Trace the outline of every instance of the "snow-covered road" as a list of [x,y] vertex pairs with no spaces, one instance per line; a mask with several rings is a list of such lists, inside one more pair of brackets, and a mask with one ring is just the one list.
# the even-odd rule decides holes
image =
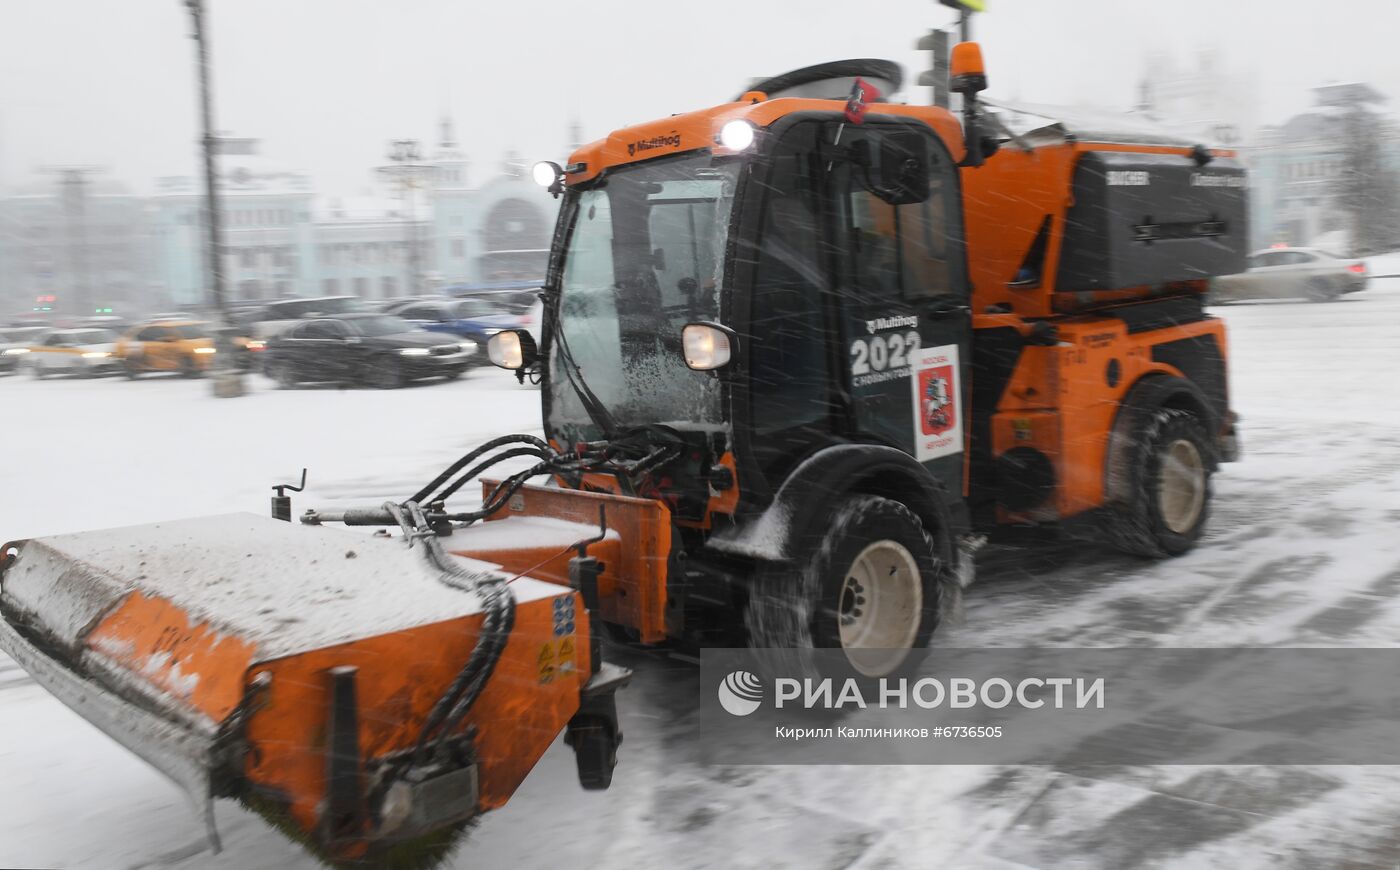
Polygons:
[[[557,743],[506,808],[487,817],[454,860],[458,867],[886,868],[1395,867],[1400,860],[1400,770],[1377,767],[703,767],[693,759],[697,670],[664,654],[616,648],[609,653],[638,672],[620,698],[626,738],[612,791],[586,794],[577,786],[569,751]],[[986,569],[967,599],[965,619],[940,633],[941,645],[1252,646],[1297,645],[1396,646],[1400,635],[1400,276],[1334,304],[1266,303],[1218,308],[1231,330],[1233,405],[1243,418],[1244,459],[1218,476],[1216,508],[1203,546],[1182,559],[1155,565],[1080,549],[1030,565]],[[205,383],[158,379],[130,382],[0,380],[0,538],[6,539],[225,511],[265,511],[270,486],[311,467],[310,489],[297,506],[400,497],[452,458],[489,436],[538,427],[537,394],[492,369],[453,383],[393,391],[277,391],[259,380],[256,394],[238,401],[213,400]],[[199,821],[173,786],[51,698],[0,656],[0,866],[313,868],[317,862],[231,803],[217,808],[226,851],[210,855]]]

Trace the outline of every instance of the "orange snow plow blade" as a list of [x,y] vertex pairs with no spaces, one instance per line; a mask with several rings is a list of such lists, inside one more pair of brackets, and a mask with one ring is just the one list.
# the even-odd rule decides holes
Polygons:
[[[372,859],[408,848],[451,849],[452,836],[479,813],[503,805],[588,698],[626,682],[625,670],[593,666],[588,621],[579,592],[565,586],[502,574],[497,566],[452,555],[453,584],[421,552],[426,546],[334,529],[301,526],[240,514],[28,540],[5,545],[0,581],[0,646],[62,701],[181,785],[208,810],[212,797],[235,797],[331,860]],[[478,680],[471,705],[430,724],[464,674],[483,634],[499,638],[493,663]],[[485,597],[470,584],[490,580],[509,592],[511,618],[503,632],[493,632]]]

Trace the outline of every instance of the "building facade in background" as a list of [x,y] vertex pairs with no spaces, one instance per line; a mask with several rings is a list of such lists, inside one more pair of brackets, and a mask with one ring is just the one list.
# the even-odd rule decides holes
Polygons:
[[[513,154],[476,186],[449,121],[442,121],[437,143],[419,161],[375,169],[366,195],[351,197],[319,195],[308,174],[281,166],[263,154],[257,139],[223,137],[217,159],[224,223],[224,266],[230,300],[243,303],[299,296],[350,295],[378,299],[426,293],[448,285],[543,279],[557,203],[529,179],[527,165]],[[196,177],[158,178],[151,196],[138,196],[97,175],[75,189],[70,176],[0,197],[0,316],[8,317],[48,307],[56,314],[83,315],[107,308],[128,315],[175,308],[194,308],[207,303],[202,185]]]
[[[1400,192],[1394,181],[1400,174],[1400,128],[1383,111],[1387,98],[1366,83],[1338,83],[1314,87],[1315,106],[1278,126],[1264,128],[1246,150],[1251,176],[1251,225],[1256,247],[1280,244],[1320,247],[1345,256],[1400,247],[1400,236],[1385,242],[1387,223],[1392,235],[1400,232]],[[1378,229],[1382,231],[1379,240],[1368,238]]]

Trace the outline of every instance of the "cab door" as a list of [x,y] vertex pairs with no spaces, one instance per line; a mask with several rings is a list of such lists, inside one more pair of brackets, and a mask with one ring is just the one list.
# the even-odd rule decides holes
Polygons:
[[[964,453],[968,430],[971,321],[962,234],[958,169],[941,141],[922,123],[871,119],[859,127],[845,126],[840,138],[851,158],[836,162],[833,171],[832,246],[837,258],[839,328],[842,339],[841,381],[847,392],[848,423],[853,438],[890,445],[913,456],[944,484],[950,497],[962,497]],[[832,140],[841,124],[828,124]]]

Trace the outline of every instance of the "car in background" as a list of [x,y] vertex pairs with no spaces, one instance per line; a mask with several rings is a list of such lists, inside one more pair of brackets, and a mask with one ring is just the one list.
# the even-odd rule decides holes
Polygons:
[[448,334],[470,340],[481,349],[472,363],[477,366],[490,363],[485,353],[486,344],[491,336],[505,329],[529,329],[532,322],[539,327],[534,314],[528,310],[522,313],[500,309],[481,299],[469,298],[418,301],[396,308],[395,315],[430,331]]
[[102,328],[53,329],[29,348],[29,353],[24,355],[25,363],[34,377],[42,379],[51,375],[68,375],[97,376],[115,373],[120,370],[120,362],[116,354],[117,332]]
[[1369,279],[1367,267],[1362,260],[1340,258],[1319,249],[1300,247],[1279,247],[1256,252],[1249,256],[1247,272],[1211,279],[1208,305],[1254,299],[1304,299],[1321,302],[1332,301],[1343,295],[1366,289]]
[[0,375],[17,372],[21,363],[30,352],[31,345],[38,343],[44,335],[50,331],[49,327],[32,326],[24,327],[0,328]]
[[458,378],[482,350],[475,343],[423,329],[397,316],[365,313],[305,320],[290,327],[269,340],[266,355],[266,372],[284,388],[294,388],[303,382],[331,382],[363,385],[385,389],[401,387],[410,381],[429,377]]
[[211,367],[216,351],[208,323],[194,320],[174,320],[146,324],[136,327],[118,341],[115,351],[128,377],[133,378],[152,372],[176,372],[186,377],[198,377]]
[[253,311],[245,313],[240,319],[243,332],[253,339],[267,340],[292,324],[304,319],[322,317],[329,317],[366,311],[366,305],[356,296],[326,296],[322,297],[287,299],[269,303]]

